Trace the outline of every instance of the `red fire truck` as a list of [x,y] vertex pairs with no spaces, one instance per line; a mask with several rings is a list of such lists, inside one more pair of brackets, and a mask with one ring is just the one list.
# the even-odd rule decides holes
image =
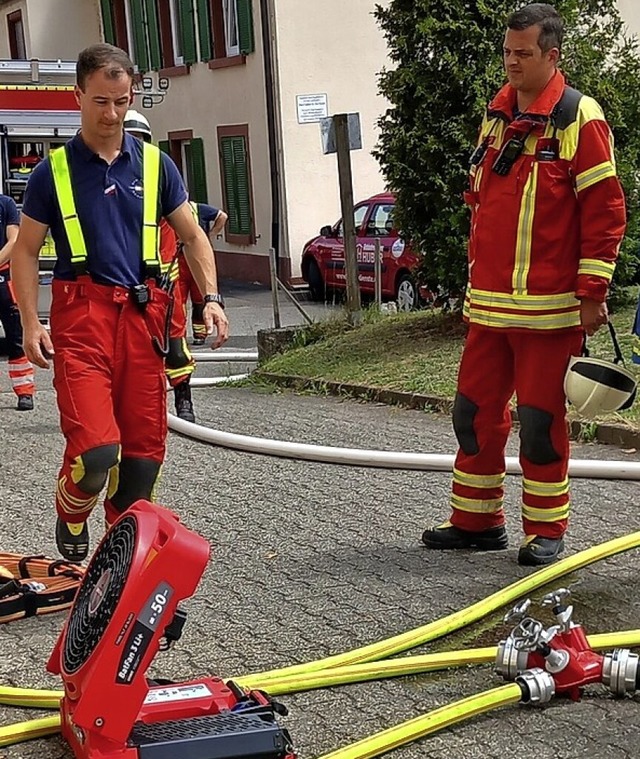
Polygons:
[[[34,167],[53,149],[62,145],[76,133],[80,126],[80,113],[74,96],[75,62],[53,61],[0,60],[0,192],[13,198],[20,209],[29,176]],[[39,312],[43,322],[48,321],[51,275],[55,259],[55,250],[51,241],[47,240],[40,257],[40,285]]]

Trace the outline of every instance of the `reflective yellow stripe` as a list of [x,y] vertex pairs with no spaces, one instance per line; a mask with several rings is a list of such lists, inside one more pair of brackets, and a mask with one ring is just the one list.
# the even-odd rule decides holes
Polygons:
[[170,379],[175,379],[176,377],[185,376],[191,375],[195,370],[195,363],[191,363],[184,366],[174,369],[170,369],[165,367],[165,372],[166,376]]
[[606,161],[583,172],[575,177],[575,183],[576,189],[578,193],[590,187],[607,178],[616,176],[616,168],[612,161]]
[[470,305],[468,309],[465,309],[465,314],[471,323],[492,327],[503,328],[524,328],[542,330],[560,329],[580,326],[580,315],[578,310],[557,314],[510,314],[487,311]]
[[72,264],[77,265],[87,260],[87,251],[83,233],[77,213],[66,150],[64,146],[51,152],[50,158],[54,187],[70,248]]
[[562,293],[550,295],[533,295],[522,293],[506,293],[494,292],[476,289],[469,289],[470,300],[473,305],[522,310],[547,310],[570,309],[578,308],[580,304],[576,298],[574,292]]
[[191,201],[189,201],[189,205],[191,209],[192,214],[196,222],[198,222],[199,218],[198,211],[198,206],[197,202]]
[[569,479],[567,478],[561,482],[543,482],[528,480],[523,478],[523,491],[528,494],[537,496],[552,497],[564,495],[569,492]]
[[453,473],[453,481],[460,485],[479,488],[488,488],[486,489],[501,487],[505,479],[505,473],[490,475],[479,475],[466,473],[454,468]]
[[[159,148],[143,142],[143,206],[142,259],[148,267],[158,266],[160,262],[159,247],[158,207],[160,169],[161,162]],[[80,264],[87,261],[87,248],[77,212],[72,186],[72,180],[65,146],[51,152],[50,157],[54,187],[70,248],[72,264]]]
[[581,259],[579,264],[578,275],[589,275],[601,277],[609,281],[612,279],[615,268],[615,263],[604,261],[597,259]]
[[533,225],[535,214],[538,168],[538,164],[534,163],[524,188],[518,224],[515,259],[512,281],[513,288],[516,293],[526,294],[528,273],[530,269]]
[[160,151],[157,147],[148,143],[143,143],[143,224],[142,257],[147,267],[160,266],[159,244],[158,207],[160,168],[161,164]]
[[502,508],[503,502],[503,498],[493,499],[470,499],[455,495],[451,495],[451,507],[467,512],[487,514],[493,514],[499,512]]
[[570,511],[570,502],[565,505],[554,508],[537,508],[522,504],[522,516],[530,521],[543,522],[554,522],[563,520],[568,518]]
[[478,192],[480,188],[484,171],[484,167],[482,165],[477,171],[475,175],[474,187],[474,191]]

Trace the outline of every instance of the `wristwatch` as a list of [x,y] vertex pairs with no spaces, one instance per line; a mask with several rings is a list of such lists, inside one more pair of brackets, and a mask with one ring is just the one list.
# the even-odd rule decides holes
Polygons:
[[222,309],[224,309],[225,305],[223,297],[220,293],[215,293],[211,294],[206,294],[203,300],[205,304],[210,303],[216,303],[221,306]]

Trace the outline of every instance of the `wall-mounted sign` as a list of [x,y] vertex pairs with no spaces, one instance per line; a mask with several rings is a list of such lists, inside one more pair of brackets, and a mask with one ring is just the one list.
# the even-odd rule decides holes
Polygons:
[[326,92],[318,94],[296,95],[297,113],[297,119],[299,124],[312,123],[316,123],[328,116],[328,100]]

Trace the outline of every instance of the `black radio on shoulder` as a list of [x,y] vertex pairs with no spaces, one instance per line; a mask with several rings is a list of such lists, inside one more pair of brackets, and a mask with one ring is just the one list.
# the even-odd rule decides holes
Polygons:
[[144,310],[146,307],[150,299],[150,294],[148,284],[140,284],[133,286],[130,290],[130,296],[133,302],[139,309]]

